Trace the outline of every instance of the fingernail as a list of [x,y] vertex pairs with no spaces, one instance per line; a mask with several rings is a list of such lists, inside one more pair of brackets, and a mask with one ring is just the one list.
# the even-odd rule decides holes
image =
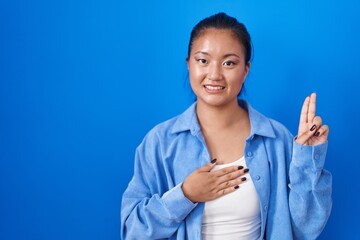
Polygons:
[[234,187],[234,189],[238,189],[240,187],[238,185]]
[[249,172],[249,169],[245,169],[244,172],[245,173]]
[[238,166],[238,170],[240,170],[244,168],[243,166]]
[[317,137],[320,135],[320,132],[318,131],[313,135]]
[[316,127],[315,123],[310,129],[310,131],[314,131]]
[[247,178],[246,177],[242,177],[241,179],[242,181],[246,181]]
[[217,161],[216,157],[215,159],[211,160],[212,165],[213,164]]

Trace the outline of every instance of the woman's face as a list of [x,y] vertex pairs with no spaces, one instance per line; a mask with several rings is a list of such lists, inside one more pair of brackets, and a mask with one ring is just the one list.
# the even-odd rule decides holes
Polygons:
[[197,97],[198,104],[204,104],[218,107],[236,103],[237,105],[237,97],[241,89],[249,70],[250,65],[245,63],[245,60],[243,47],[239,40],[233,35],[232,31],[220,29],[211,28],[204,31],[192,44],[190,55],[187,61],[191,87]]

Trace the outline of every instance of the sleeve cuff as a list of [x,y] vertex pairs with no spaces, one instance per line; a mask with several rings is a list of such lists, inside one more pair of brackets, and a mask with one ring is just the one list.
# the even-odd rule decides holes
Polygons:
[[184,195],[181,187],[183,183],[180,183],[170,190],[163,195],[162,198],[163,202],[168,210],[169,213],[171,217],[179,221],[182,221],[197,205],[198,204],[192,202]]
[[[315,170],[319,170],[323,169],[325,161],[328,143],[328,141],[325,142],[325,143],[313,146],[307,146],[299,144],[294,140],[293,145],[293,164],[294,164],[299,167],[306,168],[310,168]],[[309,161],[310,158],[313,161]]]

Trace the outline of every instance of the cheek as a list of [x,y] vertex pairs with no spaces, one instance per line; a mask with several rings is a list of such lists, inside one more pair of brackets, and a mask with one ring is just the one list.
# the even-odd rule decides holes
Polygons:
[[189,78],[190,85],[193,90],[194,90],[195,82],[196,82],[195,78],[196,80],[196,75],[193,68],[194,67],[188,66]]
[[247,75],[245,71],[243,70],[242,70],[237,73],[236,74],[236,78],[237,78],[239,83],[242,85],[245,81]]
[[202,80],[206,74],[204,72],[201,68],[192,66],[189,67],[189,72],[190,82],[195,82],[193,83],[197,82],[202,81]]
[[228,79],[231,79],[231,84],[233,87],[231,88],[235,91],[240,91],[242,87],[244,82],[245,82],[246,75],[243,71],[239,71],[239,72],[234,73],[228,76]]

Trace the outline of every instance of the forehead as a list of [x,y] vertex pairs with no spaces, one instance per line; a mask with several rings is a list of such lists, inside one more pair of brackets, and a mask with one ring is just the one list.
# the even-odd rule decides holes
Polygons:
[[243,54],[244,50],[241,42],[238,38],[232,31],[227,29],[223,29],[209,28],[210,29],[203,30],[199,36],[195,39],[192,45],[192,52],[194,53],[197,51],[228,52],[235,52]]

